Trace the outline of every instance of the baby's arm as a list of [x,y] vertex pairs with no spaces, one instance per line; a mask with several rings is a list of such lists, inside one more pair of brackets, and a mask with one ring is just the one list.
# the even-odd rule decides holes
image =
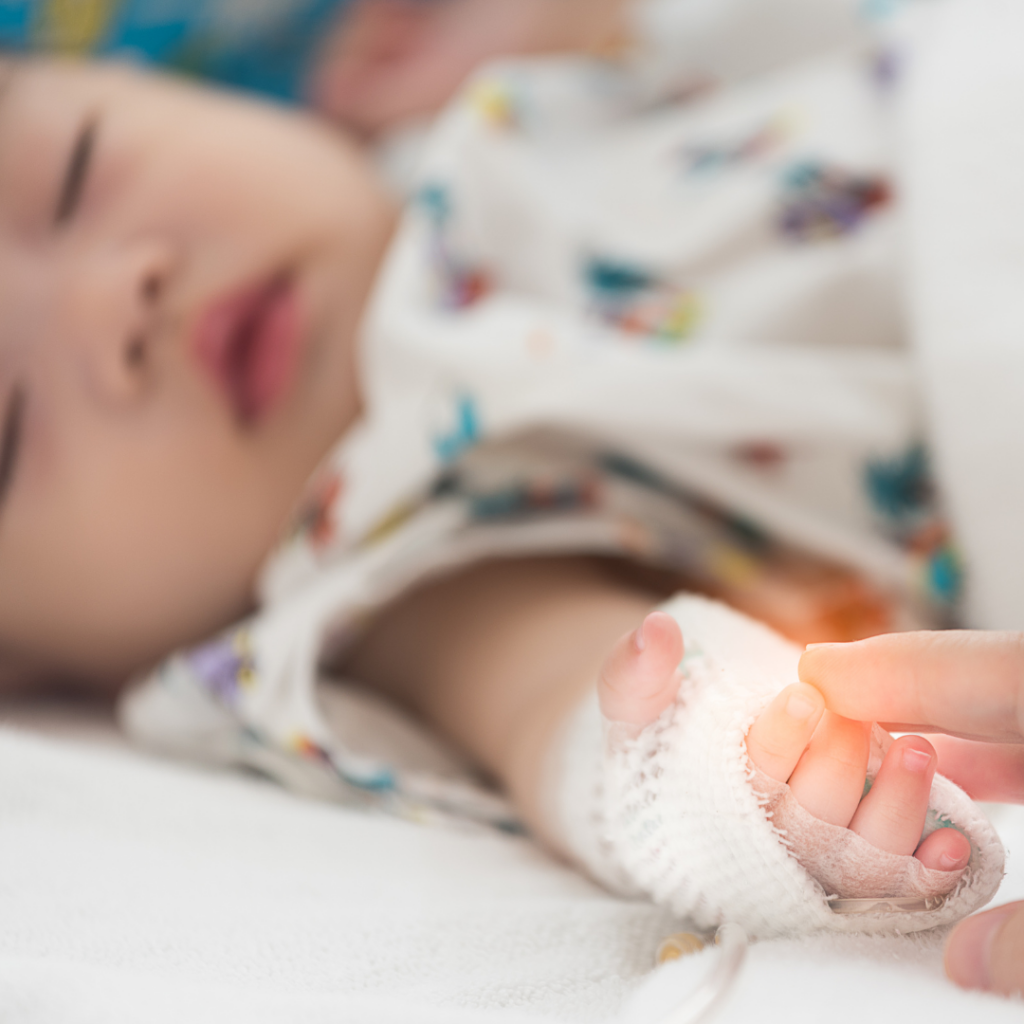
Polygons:
[[382,0],[358,0],[343,15],[324,46],[309,82],[309,100],[320,112],[369,136],[404,122],[436,113],[475,69],[488,60],[501,55],[598,50],[621,31],[624,0]]
[[460,746],[504,785],[530,829],[549,842],[542,807],[542,771],[546,753],[566,717],[592,689],[606,655],[623,631],[634,628],[662,595],[620,583],[597,563],[583,558],[507,559],[481,564],[410,592],[375,619],[344,665],[345,673],[395,697]]
[[[470,751],[504,783],[531,828],[552,847],[581,862],[605,881],[629,892],[638,880],[616,855],[605,862],[600,824],[588,849],[553,807],[552,751],[562,751],[565,727],[596,689],[613,744],[638,744],[629,755],[642,766],[653,734],[659,744],[664,711],[675,706],[683,639],[673,618],[650,610],[659,596],[608,575],[595,564],[581,559],[497,562],[483,565],[406,597],[373,628],[347,668],[401,696]],[[924,868],[950,873],[950,887],[971,855],[970,845],[956,829],[942,829],[920,842],[936,762],[926,741],[911,736],[893,743],[867,797],[860,800],[869,756],[866,727],[824,713],[822,699],[812,688],[798,683],[782,692],[756,720],[747,739],[751,758],[768,779],[791,782],[793,794],[815,814],[846,832],[847,825],[875,846],[908,862],[914,851]],[[600,723],[584,725],[585,741],[570,754],[578,762],[593,761],[601,745]],[[639,883],[634,887],[673,905],[673,897]],[[761,836],[771,843],[781,842],[762,819]],[[706,769],[726,773],[728,763],[711,758]],[[708,805],[697,810],[692,832],[700,831]],[[666,799],[657,785],[637,799]],[[688,852],[681,851],[669,874],[679,874]],[[629,782],[616,798],[628,805],[632,793]],[[588,778],[575,794],[589,800]],[[734,856],[722,839],[721,858]],[[699,891],[700,876],[685,884]],[[666,817],[685,812],[666,806]],[[611,777],[615,786],[628,772]],[[757,799],[747,800],[757,815]]]

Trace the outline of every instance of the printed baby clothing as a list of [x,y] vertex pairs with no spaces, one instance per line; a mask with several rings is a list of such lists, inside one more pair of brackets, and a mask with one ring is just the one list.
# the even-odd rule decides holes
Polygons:
[[[903,335],[890,117],[899,63],[899,30],[881,32],[848,0],[745,0],[709,5],[700,0],[660,1],[643,8],[647,47],[619,61],[570,60],[515,63],[489,70],[473,82],[437,126],[378,286],[361,338],[365,416],[319,469],[288,534],[261,574],[259,613],[209,643],[171,658],[126,697],[122,714],[129,732],[160,750],[259,768],[300,789],[413,817],[456,814],[514,828],[507,805],[465,781],[412,772],[352,750],[325,721],[316,677],[380,608],[417,582],[487,556],[582,552],[618,555],[679,570],[717,594],[762,596],[781,615],[801,587],[777,588],[779,570],[807,564],[805,553],[842,568],[840,616],[852,608],[905,621],[944,621],[955,608],[959,570],[929,482],[914,375]],[[652,30],[673,11],[686,32]],[[743,26],[767,20],[779,29],[751,37]],[[723,750],[720,771],[737,770]],[[681,38],[689,51],[665,54]]]
[[8,0],[0,5],[0,46],[8,49],[99,56],[140,61],[285,99],[301,99],[305,80],[325,30],[337,22],[350,0],[109,0]]

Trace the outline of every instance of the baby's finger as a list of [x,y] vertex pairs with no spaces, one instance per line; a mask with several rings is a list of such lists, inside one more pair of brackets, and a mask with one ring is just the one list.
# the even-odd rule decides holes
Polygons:
[[905,736],[894,741],[884,759],[870,791],[861,802],[848,827],[873,845],[885,851],[901,855],[912,855],[918,846],[926,817],[930,790],[937,763],[937,756],[931,744],[920,736]]
[[922,842],[915,853],[915,857],[927,868],[944,871],[956,871],[966,867],[971,855],[970,841],[956,829],[947,827],[936,830]]
[[826,711],[807,748],[788,781],[797,802],[816,818],[844,828],[850,824],[863,794],[869,754],[868,726]]
[[782,690],[752,725],[747,736],[747,750],[752,763],[766,775],[780,783],[788,780],[809,742],[824,712],[824,699],[815,688],[805,683],[796,683]]
[[638,629],[620,638],[602,667],[598,681],[598,695],[602,714],[610,721],[642,727],[654,721],[674,700],[680,684],[676,670],[683,656],[683,639],[678,623],[668,613],[658,611],[648,614]]

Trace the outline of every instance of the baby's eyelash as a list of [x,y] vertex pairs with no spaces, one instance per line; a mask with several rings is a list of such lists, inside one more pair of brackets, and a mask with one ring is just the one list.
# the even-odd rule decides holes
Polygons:
[[98,129],[98,119],[92,119],[84,124],[76,139],[69,158],[55,213],[54,224],[59,227],[66,223],[74,216],[86,183],[93,153]]
[[2,434],[0,438],[0,504],[2,504],[8,493],[14,478],[21,447],[22,433],[25,410],[27,403],[27,395],[23,388],[15,387],[11,394],[4,419]]

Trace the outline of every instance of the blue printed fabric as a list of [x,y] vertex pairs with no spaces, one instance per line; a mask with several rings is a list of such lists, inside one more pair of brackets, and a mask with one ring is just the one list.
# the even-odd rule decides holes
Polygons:
[[20,51],[39,51],[121,57],[150,63],[284,99],[300,99],[306,70],[328,27],[341,17],[350,0],[0,0],[0,47]]

